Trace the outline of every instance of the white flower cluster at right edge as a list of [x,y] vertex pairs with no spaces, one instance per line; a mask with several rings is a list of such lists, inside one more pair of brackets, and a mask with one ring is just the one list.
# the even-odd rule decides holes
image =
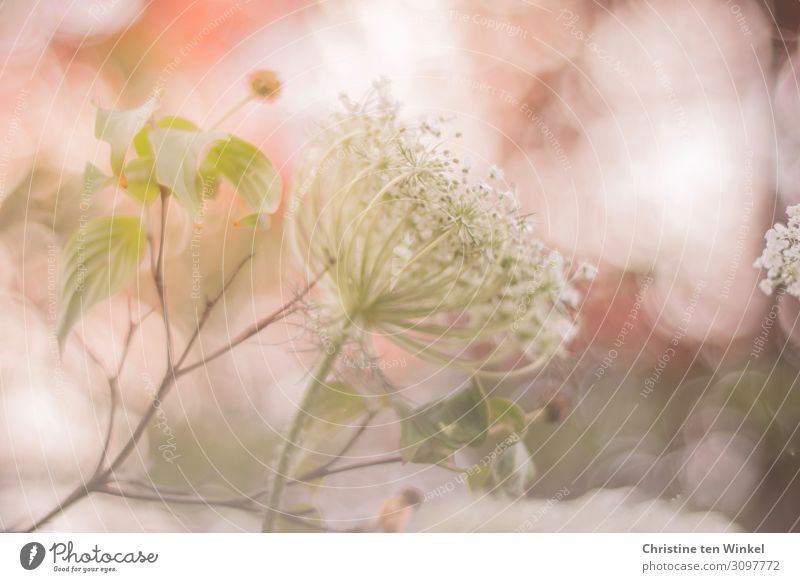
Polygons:
[[762,254],[754,263],[754,267],[766,269],[766,278],[760,282],[759,286],[762,291],[769,295],[777,288],[783,286],[790,295],[800,298],[800,205],[795,205],[787,208],[786,212],[788,219],[787,225],[776,223],[765,235],[766,245]]

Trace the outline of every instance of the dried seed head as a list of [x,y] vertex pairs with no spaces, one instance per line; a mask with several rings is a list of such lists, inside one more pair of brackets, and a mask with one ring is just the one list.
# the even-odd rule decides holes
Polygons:
[[271,70],[259,70],[252,73],[249,77],[249,85],[252,95],[261,100],[268,101],[273,101],[280,96],[282,85],[276,73]]
[[[524,350],[534,362],[560,352],[576,332],[575,311],[579,298],[564,258],[530,237],[531,223],[521,215],[515,193],[499,182],[503,173],[494,167],[485,179],[470,179],[470,167],[446,152],[442,121],[414,123],[400,121],[398,105],[390,99],[386,83],[378,83],[361,103],[342,98],[344,109],[332,115],[308,148],[293,185],[298,212],[289,216],[298,253],[313,274],[324,270],[333,256],[336,261],[321,284],[332,321],[348,321],[364,333],[382,334],[413,353],[444,364],[474,369],[501,362]],[[474,344],[492,347],[478,358],[469,355]]]

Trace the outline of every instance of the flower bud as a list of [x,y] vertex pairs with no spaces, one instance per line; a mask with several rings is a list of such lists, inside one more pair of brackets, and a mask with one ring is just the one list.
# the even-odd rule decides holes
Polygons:
[[281,92],[281,83],[275,72],[271,70],[260,70],[252,73],[249,77],[249,86],[252,95],[258,99],[266,101],[273,101],[279,97]]

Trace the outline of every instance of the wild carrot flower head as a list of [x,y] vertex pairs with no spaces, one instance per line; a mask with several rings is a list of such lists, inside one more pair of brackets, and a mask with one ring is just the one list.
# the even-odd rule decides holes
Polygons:
[[[560,352],[575,332],[575,310],[579,297],[562,256],[531,239],[532,223],[520,214],[515,194],[501,189],[502,173],[493,168],[485,179],[471,180],[469,167],[448,150],[440,123],[401,121],[397,104],[390,99],[386,83],[377,83],[361,103],[342,98],[343,108],[329,118],[307,149],[294,184],[297,213],[292,216],[294,239],[301,258],[313,273],[329,269],[323,281],[323,305],[331,320],[367,334],[381,333],[420,356],[473,369],[500,361],[523,350],[536,361]],[[490,346],[481,357],[466,356],[475,343]]]
[[783,286],[788,293],[796,297],[800,297],[800,205],[787,207],[788,221],[786,225],[779,223],[775,224],[765,235],[766,245],[761,256],[754,263],[754,267],[766,269],[766,278],[760,282],[760,287],[765,293],[770,294],[777,288]]

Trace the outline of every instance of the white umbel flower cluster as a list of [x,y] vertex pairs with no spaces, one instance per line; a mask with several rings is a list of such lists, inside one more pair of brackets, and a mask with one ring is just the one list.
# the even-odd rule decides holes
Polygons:
[[759,285],[760,289],[767,294],[771,294],[776,288],[784,287],[787,293],[796,297],[800,297],[800,205],[787,207],[788,225],[777,223],[765,234],[766,246],[761,256],[755,261],[754,267],[766,269],[766,279],[762,280]]
[[575,313],[580,297],[564,258],[531,238],[532,223],[520,214],[515,193],[502,189],[502,172],[493,168],[483,180],[471,180],[469,167],[448,150],[441,127],[444,121],[409,123],[400,120],[397,104],[390,99],[386,83],[377,83],[361,103],[342,98],[344,109],[333,114],[306,150],[293,192],[297,213],[290,213],[297,250],[313,274],[329,268],[323,282],[326,312],[337,326],[347,321],[350,327],[370,334],[381,333],[413,353],[442,363],[474,369],[501,362],[522,350],[537,364],[563,350],[576,332]]

